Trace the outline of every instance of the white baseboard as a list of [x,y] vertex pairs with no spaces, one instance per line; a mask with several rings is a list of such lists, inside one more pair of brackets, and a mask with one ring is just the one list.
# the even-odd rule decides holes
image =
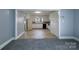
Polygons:
[[79,38],[75,37],[73,38],[78,41],[79,41]]
[[74,39],[74,37],[72,36],[61,36],[63,37],[59,37],[59,39]]
[[0,50],[8,44],[13,40],[16,39],[14,37],[8,40],[2,44],[0,46]]
[[74,39],[78,41],[79,41],[79,38],[72,36],[62,36],[64,37],[59,37],[59,39]]
[[21,34],[19,34],[16,38],[15,36],[15,40],[16,40],[21,37],[24,33],[23,31]]

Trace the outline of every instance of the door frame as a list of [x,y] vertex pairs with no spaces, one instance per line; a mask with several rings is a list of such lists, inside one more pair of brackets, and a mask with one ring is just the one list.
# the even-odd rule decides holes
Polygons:
[[17,36],[17,10],[15,8],[15,40]]

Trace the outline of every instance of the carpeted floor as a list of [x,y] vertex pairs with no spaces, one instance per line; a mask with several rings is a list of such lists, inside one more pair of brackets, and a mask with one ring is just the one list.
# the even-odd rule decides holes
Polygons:
[[3,50],[79,50],[79,42],[72,39],[67,40],[69,39],[58,40],[60,39],[22,39],[20,40],[14,40],[2,49]]

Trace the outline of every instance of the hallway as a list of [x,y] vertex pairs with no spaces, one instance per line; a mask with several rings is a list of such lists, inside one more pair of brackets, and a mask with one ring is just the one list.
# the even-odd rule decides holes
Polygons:
[[55,38],[57,37],[53,34],[47,29],[33,29],[32,31],[28,31],[23,34],[19,39],[46,39],[51,38]]
[[[24,10],[20,10],[16,9],[18,10],[0,10],[0,25],[1,23],[0,28],[1,26],[0,35],[0,49],[7,50],[74,50],[79,49],[79,10],[62,10],[64,9],[60,10],[26,10],[28,9]],[[36,11],[40,11],[40,13],[36,13]],[[15,14],[16,11],[16,16]],[[60,12],[59,14],[57,13]]]

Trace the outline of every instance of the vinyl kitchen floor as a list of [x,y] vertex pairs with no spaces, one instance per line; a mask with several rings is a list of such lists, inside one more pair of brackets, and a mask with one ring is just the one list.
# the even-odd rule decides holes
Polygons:
[[53,34],[47,29],[34,29],[34,30],[26,32],[19,38],[22,39],[44,39],[51,38],[55,38],[57,37]]

